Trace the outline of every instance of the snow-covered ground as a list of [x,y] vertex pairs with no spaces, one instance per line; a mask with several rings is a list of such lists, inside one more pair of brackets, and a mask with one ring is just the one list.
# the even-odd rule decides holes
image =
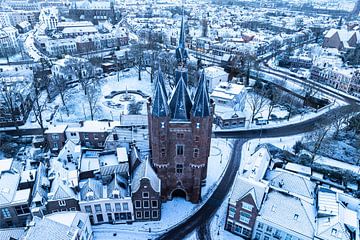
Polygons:
[[32,58],[36,61],[39,61],[42,57],[46,58],[47,57],[38,51],[40,50],[37,50],[34,44],[34,30],[31,30],[25,40],[24,45],[24,47],[26,51],[29,55]]
[[[298,123],[318,116],[323,114],[328,111],[335,108],[346,105],[347,104],[341,101],[335,101],[328,106],[323,108],[318,111],[314,111],[308,112],[305,114],[292,116],[289,120],[273,120],[269,121],[269,123],[265,125],[257,125],[254,123],[256,122],[252,123],[247,119],[245,125],[245,127],[241,127],[228,129],[220,129],[219,127],[215,126],[214,131],[226,131],[224,132],[231,131],[254,129],[264,129],[268,128],[286,126],[286,125]],[[278,114],[282,114],[278,116],[280,116],[284,115],[284,112],[280,109],[279,108],[280,112],[275,110],[274,114],[276,115]],[[265,108],[264,111],[260,114],[258,115],[266,116],[267,111]],[[231,110],[231,108],[228,109]]]
[[[136,69],[132,69],[128,72],[121,72],[120,75],[119,82],[117,79],[117,75],[115,74],[99,80],[99,88],[100,96],[96,108],[94,120],[107,119],[117,121],[120,119],[121,114],[127,114],[128,110],[127,109],[128,102],[119,101],[119,95],[118,95],[111,99],[106,99],[105,96],[110,95],[111,91],[140,90],[145,94],[152,95],[152,85],[150,81],[150,75],[145,71],[142,72],[142,80],[138,82]],[[43,113],[44,124],[46,128],[49,124],[64,123],[75,123],[86,120],[90,120],[90,111],[87,99],[79,83],[76,87],[69,89],[66,99],[66,104],[69,110],[69,116],[67,116],[66,110],[62,103],[61,99],[59,95],[52,102],[48,103],[46,97],[45,90],[42,94],[40,102],[45,105]],[[37,123],[33,112],[31,111],[25,125],[24,125],[19,128],[37,128],[40,126]],[[146,114],[146,100],[139,95],[134,95],[136,101],[143,101],[141,114]],[[120,107],[114,106],[118,104],[122,105]],[[50,118],[52,114],[54,118]]]
[[93,227],[95,240],[116,239],[113,235],[115,232],[119,236],[123,237],[123,233],[127,237],[129,233],[129,239],[147,239],[150,237],[155,237],[165,231],[185,220],[196,212],[206,201],[208,199],[222,177],[230,158],[232,146],[232,142],[221,139],[212,139],[210,155],[208,162],[208,172],[206,186],[202,188],[202,202],[198,204],[193,204],[181,198],[175,198],[171,201],[162,204],[162,210],[161,212],[162,216],[160,221],[148,222],[135,222],[130,225],[116,225],[104,224]]
[[253,139],[246,142],[243,146],[239,171],[241,173],[248,162],[250,160],[252,160],[251,155],[256,152],[255,151],[256,147],[261,144],[268,143],[273,145],[281,149],[291,151],[293,146],[297,141],[302,141],[304,138],[304,134],[299,134],[301,135],[296,135],[287,137],[275,138],[271,138]]
[[357,174],[360,174],[360,166],[358,166],[340,161],[327,157],[317,155],[315,158],[314,162],[319,164],[329,166],[351,171]]

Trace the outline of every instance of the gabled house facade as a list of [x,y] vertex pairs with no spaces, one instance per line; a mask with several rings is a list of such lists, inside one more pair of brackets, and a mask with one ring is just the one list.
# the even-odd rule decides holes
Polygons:
[[251,239],[252,233],[255,223],[257,217],[265,194],[268,188],[266,183],[258,182],[239,176],[236,180],[230,197],[227,211],[225,229],[246,239]]

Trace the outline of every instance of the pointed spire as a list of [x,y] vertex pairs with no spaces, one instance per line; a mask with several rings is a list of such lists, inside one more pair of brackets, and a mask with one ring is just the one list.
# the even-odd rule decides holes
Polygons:
[[184,10],[182,16],[180,33],[179,40],[179,44],[176,50],[176,57],[179,64],[182,63],[186,63],[188,57],[188,53],[185,44],[185,33],[184,16]]
[[155,90],[154,100],[152,108],[152,115],[159,117],[164,117],[168,115],[169,113],[169,107],[167,103],[167,96],[165,90],[165,85],[162,76],[161,72],[159,69],[157,81],[156,83]]
[[157,82],[159,82],[161,86],[164,93],[165,93],[166,101],[167,101],[166,89],[164,80],[160,65],[159,64],[158,69]]
[[181,48],[185,48],[185,32],[184,17],[184,10],[183,12],[181,22],[180,36],[179,39],[179,47]]
[[197,89],[194,100],[194,104],[192,110],[192,115],[195,117],[203,117],[210,116],[210,114],[209,95],[207,90],[205,74],[205,71],[203,70],[200,77],[198,89]]
[[171,114],[171,118],[175,120],[186,120],[190,119],[190,113],[192,106],[192,104],[190,96],[187,88],[183,78],[181,77],[176,87],[170,100],[169,106]]

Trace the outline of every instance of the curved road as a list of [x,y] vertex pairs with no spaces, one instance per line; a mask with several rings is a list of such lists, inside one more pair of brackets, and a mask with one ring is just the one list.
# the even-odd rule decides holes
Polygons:
[[200,223],[204,223],[211,218],[223,202],[225,197],[227,193],[230,189],[232,185],[236,175],[238,169],[240,165],[241,153],[242,146],[248,139],[243,139],[239,140],[236,140],[231,157],[229,164],[222,179],[217,188],[203,206],[193,215],[185,221],[177,226],[171,229],[166,233],[156,239],[163,240],[179,240],[183,239],[190,233],[200,226],[199,222]]
[[[311,131],[316,129],[316,124],[320,123],[323,124],[327,124],[331,123],[331,115],[340,109],[336,108],[320,116],[302,122],[280,127],[249,130],[222,132],[214,132],[215,137],[232,138],[236,138],[231,158],[223,178],[214,192],[202,207],[193,215],[183,222],[171,229],[166,233],[157,238],[160,240],[172,240],[183,239],[194,230],[199,228],[199,235],[200,239],[209,239],[208,234],[207,224],[216,212],[232,187],[237,172],[240,165],[241,153],[242,146],[247,140],[259,137],[282,137],[289,136]],[[350,112],[360,111],[360,106],[348,105],[340,108]]]

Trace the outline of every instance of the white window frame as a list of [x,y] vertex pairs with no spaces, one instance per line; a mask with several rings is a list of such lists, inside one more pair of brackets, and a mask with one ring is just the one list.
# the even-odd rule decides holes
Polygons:
[[244,202],[242,202],[242,209],[248,210],[248,211],[252,212],[254,206],[248,203]]

